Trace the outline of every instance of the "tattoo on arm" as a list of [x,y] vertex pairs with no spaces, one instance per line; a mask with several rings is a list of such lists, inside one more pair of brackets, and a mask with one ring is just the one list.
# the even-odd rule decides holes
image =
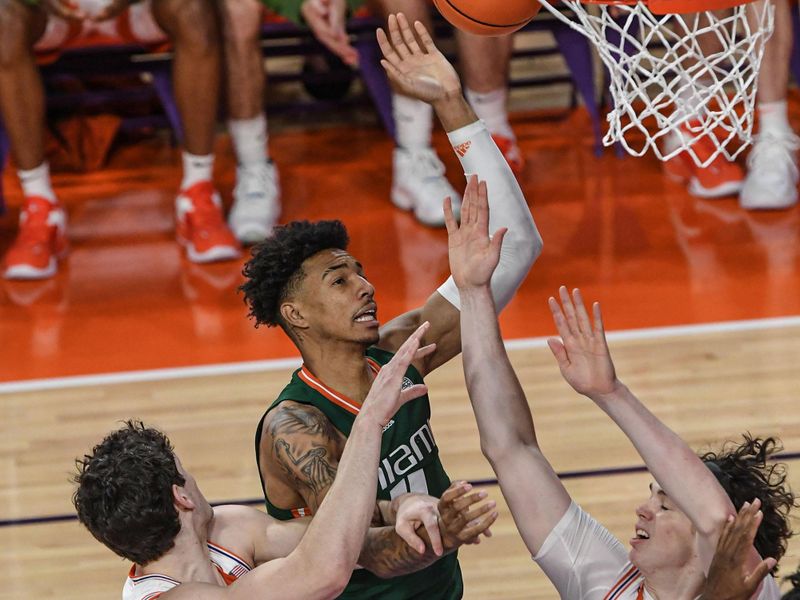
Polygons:
[[306,500],[312,510],[316,511],[334,480],[338,462],[337,453],[341,435],[321,412],[311,407],[286,405],[280,408],[273,418],[268,428],[272,439],[272,452],[286,479]]
[[386,578],[396,577],[415,572],[425,568],[441,558],[436,556],[428,544],[427,534],[417,530],[426,542],[426,553],[420,554],[412,548],[395,532],[393,527],[383,527],[381,528],[371,528],[368,533],[358,563],[359,564],[379,577]]

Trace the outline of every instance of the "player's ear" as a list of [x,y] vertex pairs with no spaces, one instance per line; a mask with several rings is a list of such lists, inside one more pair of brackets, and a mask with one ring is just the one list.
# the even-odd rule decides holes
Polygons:
[[305,329],[310,326],[304,316],[303,310],[299,304],[293,301],[286,301],[280,305],[279,312],[284,323],[291,329]]
[[183,487],[173,483],[172,490],[174,503],[179,510],[194,510],[195,506],[194,502]]

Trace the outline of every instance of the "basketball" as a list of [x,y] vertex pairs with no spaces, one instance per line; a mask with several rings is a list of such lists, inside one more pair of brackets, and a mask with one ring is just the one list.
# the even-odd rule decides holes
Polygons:
[[501,2],[496,2],[489,0],[434,0],[434,4],[447,21],[457,28],[476,35],[493,36],[509,34],[521,28],[534,18],[539,11],[541,6],[538,0],[505,0]]

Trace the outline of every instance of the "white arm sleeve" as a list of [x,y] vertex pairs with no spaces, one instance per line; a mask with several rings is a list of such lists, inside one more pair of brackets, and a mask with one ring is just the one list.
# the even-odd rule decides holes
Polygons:
[[[490,219],[489,228],[491,233],[502,227],[509,228],[504,241],[498,266],[491,280],[491,288],[496,307],[498,312],[508,304],[542,250],[542,240],[518,183],[506,161],[482,121],[477,121],[447,134],[467,176],[475,174],[487,184]],[[438,290],[441,295],[457,308],[461,309],[458,290],[451,276]]]
[[628,554],[626,549],[611,533],[573,502],[563,517],[550,533],[534,559],[542,569],[564,600],[601,600],[611,588],[620,572],[628,563]]

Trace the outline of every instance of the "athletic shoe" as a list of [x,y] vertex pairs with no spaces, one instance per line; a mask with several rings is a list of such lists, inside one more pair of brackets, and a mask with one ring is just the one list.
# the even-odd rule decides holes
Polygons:
[[443,201],[447,197],[451,198],[453,210],[457,216],[460,212],[460,196],[445,177],[445,168],[432,148],[411,151],[396,147],[393,156],[393,180],[391,192],[391,200],[398,207],[404,210],[412,210],[418,221],[432,227],[444,227]]
[[525,160],[515,138],[511,137],[507,137],[499,134],[492,134],[492,138],[504,156],[515,176],[519,177],[523,170],[525,165]]
[[231,229],[238,240],[245,244],[252,244],[262,241],[269,236],[280,214],[280,205],[279,200],[280,190],[278,173],[273,161],[261,165],[248,167],[241,167],[237,169],[236,185],[233,192],[234,202],[227,220]]
[[235,259],[240,256],[240,246],[226,224],[222,215],[221,200],[211,181],[201,181],[180,192],[176,199],[177,240],[186,248],[188,258],[193,262],[202,263]]
[[26,198],[20,216],[20,223],[18,236],[6,255],[5,260],[6,267],[4,273],[5,279],[36,280],[52,277],[57,272],[57,261],[67,253],[66,216],[62,208],[41,197],[33,196]]
[[787,132],[782,135],[771,132],[767,132],[758,136],[748,158],[748,173],[740,195],[740,204],[744,209],[754,210],[787,209],[798,203],[798,182],[800,178],[797,163],[797,152],[800,147],[800,138],[792,132]]
[[[702,168],[698,166],[688,151],[684,151],[664,163],[664,173],[673,180],[687,185],[687,189],[691,195],[701,198],[717,198],[737,195],[742,188],[745,173],[737,163],[729,161],[722,155],[717,155],[707,167]],[[699,159],[703,163],[715,153],[716,147],[707,134],[694,142],[692,149]],[[664,153],[669,153],[681,143],[681,137],[679,133],[672,133],[667,139]],[[686,129],[686,136],[693,135]]]

